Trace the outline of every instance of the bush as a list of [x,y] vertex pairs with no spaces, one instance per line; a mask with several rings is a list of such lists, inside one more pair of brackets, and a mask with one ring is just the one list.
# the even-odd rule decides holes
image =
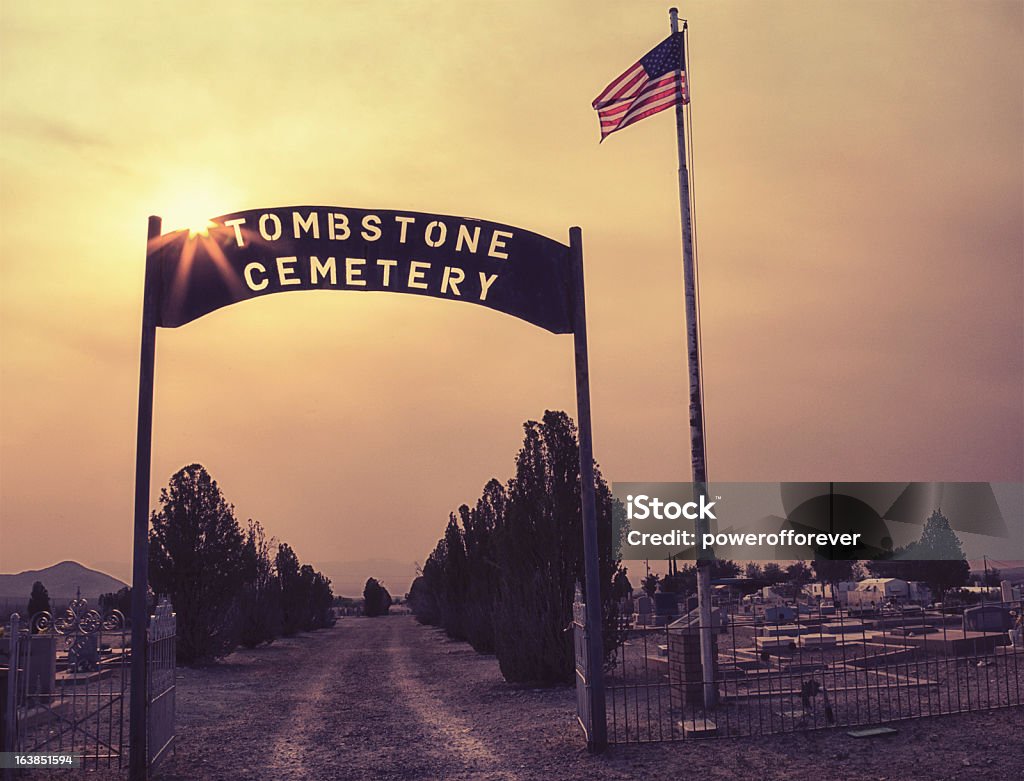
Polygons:
[[364,597],[364,615],[371,617],[383,616],[387,614],[392,603],[392,599],[386,588],[375,579],[370,577],[365,584],[363,595]]
[[27,617],[30,618],[38,613],[45,612],[51,612],[51,601],[48,592],[43,583],[39,581],[35,581],[32,587],[29,600],[27,607]]
[[[575,425],[564,412],[546,412],[542,422],[529,421],[524,426],[525,440],[516,460],[516,475],[505,488],[496,480],[490,480],[474,509],[464,505],[449,517],[448,527],[410,589],[409,605],[420,622],[443,627],[450,636],[467,639],[478,652],[494,651],[506,680],[542,684],[569,683],[573,678],[572,635],[563,631],[571,619],[575,582],[585,582],[578,446]],[[612,551],[612,514],[615,508],[611,494],[595,465],[595,486],[606,663],[613,660],[619,639],[617,596],[630,587]]]
[[200,464],[191,464],[172,475],[167,487],[161,490],[159,511],[152,514],[150,538],[150,583],[155,593],[170,597],[177,616],[177,653],[179,661],[188,664],[225,655],[231,651],[236,642],[235,621],[236,602],[245,578],[245,539],[231,506],[226,502],[216,482]]

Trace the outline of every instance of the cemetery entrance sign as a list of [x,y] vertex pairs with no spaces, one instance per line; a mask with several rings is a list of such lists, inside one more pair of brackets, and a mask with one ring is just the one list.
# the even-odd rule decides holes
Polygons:
[[240,212],[217,218],[204,233],[182,231],[159,238],[152,251],[159,266],[161,295],[157,326],[177,327],[226,305],[258,296],[284,291],[319,289],[399,292],[472,302],[516,316],[555,333],[573,332],[570,247],[525,230],[489,222],[418,213],[329,207],[297,207]]
[[[210,220],[207,229],[161,234],[161,218],[150,217],[146,261],[141,349],[135,494],[132,611],[132,649],[145,648],[153,383],[156,328],[177,328],[224,306],[273,293],[317,289],[406,293],[469,302],[511,315],[557,334],[573,334],[575,359],[586,586],[587,660],[591,675],[587,694],[592,721],[587,736],[590,747],[599,751],[606,743],[600,599],[581,230],[570,228],[568,245],[520,228],[481,220],[404,211],[317,206],[298,206],[240,211]],[[130,745],[131,778],[138,780],[148,777],[146,713],[147,669],[144,654],[132,654]]]

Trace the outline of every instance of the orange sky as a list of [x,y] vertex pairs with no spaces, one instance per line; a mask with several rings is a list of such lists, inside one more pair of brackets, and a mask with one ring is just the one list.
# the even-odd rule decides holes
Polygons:
[[[255,11],[246,3],[143,4],[4,3],[0,21],[0,572],[40,567],[68,557],[126,572],[130,557],[139,328],[146,216],[159,213],[170,230],[193,218],[250,208],[312,203],[439,212],[498,220],[564,240],[571,224],[584,228],[596,455],[609,480],[683,480],[688,470],[674,125],[670,112],[644,121],[601,143],[591,101],[603,87],[668,33],[667,3],[469,2],[322,3]],[[690,32],[710,476],[718,480],[1024,480],[1024,207],[1022,203],[1024,12],[1021,2],[699,2],[683,6]],[[255,516],[307,560],[424,559],[457,504],[475,500],[488,477],[510,477],[523,421],[553,407],[574,411],[572,342],[489,310],[418,297],[322,292],[265,297],[158,334],[152,496],[186,462],[205,463],[243,518]]]

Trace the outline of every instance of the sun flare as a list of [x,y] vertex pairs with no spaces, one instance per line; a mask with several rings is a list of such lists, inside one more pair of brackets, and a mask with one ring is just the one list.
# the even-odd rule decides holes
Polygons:
[[188,226],[189,238],[202,237],[207,237],[209,234],[209,229],[216,226],[216,224],[208,219],[198,223]]
[[162,219],[162,229],[164,233],[187,230],[190,238],[208,236],[210,228],[216,225],[211,218],[231,211],[239,206],[234,193],[221,182],[206,174],[196,173],[182,175],[178,171],[175,180],[167,183],[154,200],[155,211]]

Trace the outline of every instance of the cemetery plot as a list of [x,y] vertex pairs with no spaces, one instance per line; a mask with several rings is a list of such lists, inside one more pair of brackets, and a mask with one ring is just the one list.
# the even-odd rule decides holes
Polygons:
[[607,680],[609,740],[620,743],[763,734],[837,726],[862,726],[926,716],[1024,705],[1024,648],[1012,648],[1005,625],[1011,609],[1021,606],[989,605],[980,610],[916,612],[905,617],[849,616],[842,610],[824,617],[797,617],[797,611],[777,612],[782,620],[772,623],[727,613],[712,630],[716,662],[712,676],[720,698],[716,707],[704,709],[699,633],[694,614],[661,627],[632,621],[624,626],[625,637]]

